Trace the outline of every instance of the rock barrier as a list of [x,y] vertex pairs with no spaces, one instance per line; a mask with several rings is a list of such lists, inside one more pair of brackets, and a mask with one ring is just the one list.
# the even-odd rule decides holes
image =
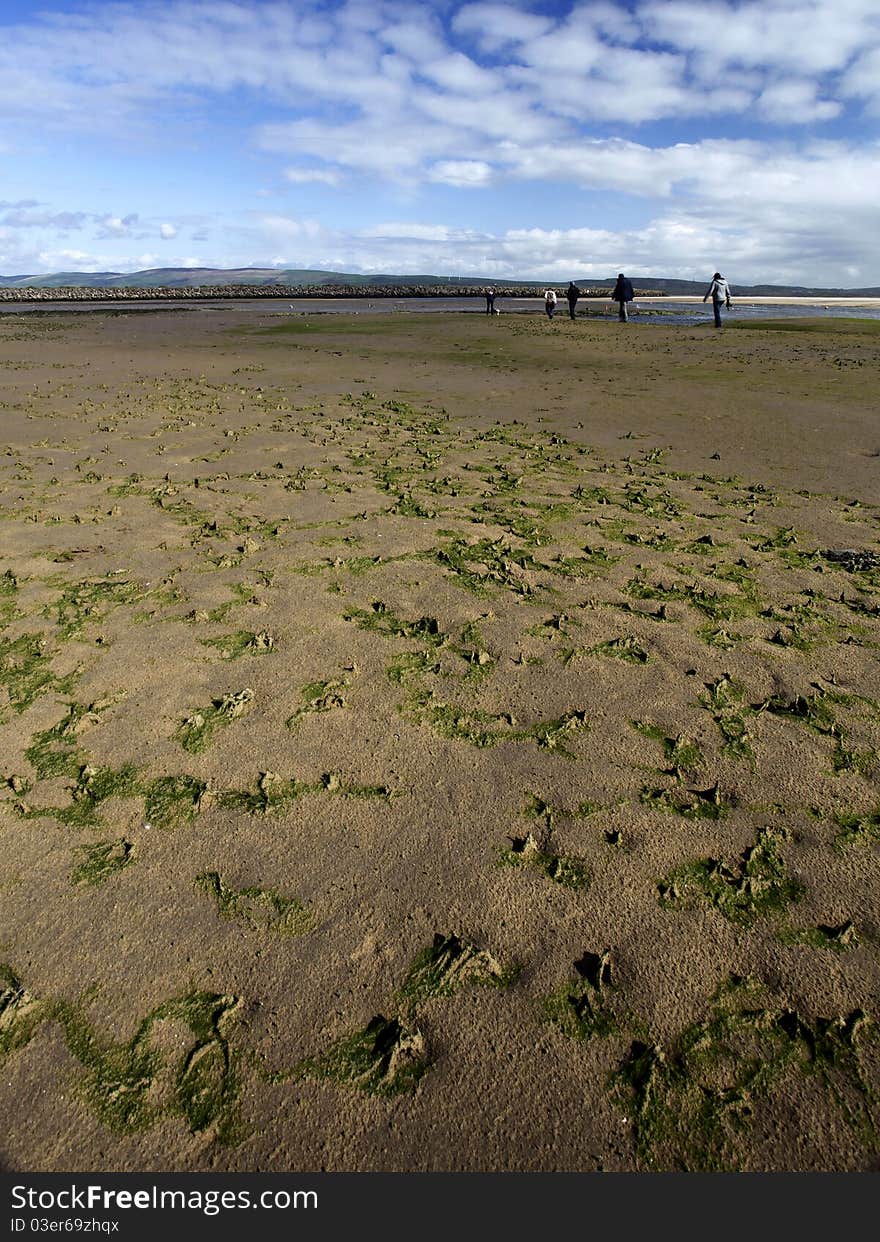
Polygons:
[[[427,298],[483,298],[486,286],[368,286],[356,285],[300,286],[278,285],[218,285],[185,287],[144,287],[124,286],[102,287],[66,286],[51,288],[25,287],[0,287],[0,302],[91,302],[196,301],[258,299],[351,299],[365,300]],[[538,298],[544,290],[526,286],[496,287],[496,298]],[[582,298],[607,298],[611,292],[608,288],[582,289]],[[654,290],[641,290],[637,296],[664,296]]]

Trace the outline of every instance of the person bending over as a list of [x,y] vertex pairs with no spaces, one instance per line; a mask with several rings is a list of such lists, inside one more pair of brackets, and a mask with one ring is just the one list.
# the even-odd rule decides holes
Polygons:
[[544,294],[545,308],[548,319],[552,319],[557,305],[557,295],[554,289],[547,289]]

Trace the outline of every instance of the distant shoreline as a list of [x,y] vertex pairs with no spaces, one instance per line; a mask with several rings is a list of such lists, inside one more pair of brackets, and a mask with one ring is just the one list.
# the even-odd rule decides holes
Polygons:
[[[401,285],[374,286],[352,285],[303,286],[222,284],[190,286],[110,286],[0,287],[0,301],[174,301],[237,300],[349,300],[368,301],[416,299],[485,299],[487,286]],[[496,287],[496,298],[543,298],[543,293],[530,286]],[[582,298],[607,300],[611,288],[596,287],[584,290]],[[658,290],[648,289],[645,295],[660,298],[667,296]]]
[[[346,301],[369,302],[432,300],[483,301],[486,287],[436,286],[300,286],[205,285],[201,286],[127,287],[80,286],[0,288],[0,303],[150,303],[238,301]],[[734,302],[741,305],[843,307],[880,307],[880,298],[861,296],[742,295],[738,298],[734,290]],[[671,294],[648,288],[645,292],[635,291],[637,304],[668,306],[675,303],[699,305],[703,299],[698,294]],[[532,287],[498,288],[495,300],[501,304],[514,300],[542,303],[544,297]],[[585,289],[578,302],[585,306],[609,303],[611,289]]]
[[[223,301],[356,301],[360,303],[427,300],[484,301],[485,287],[409,286],[386,286],[365,288],[361,286],[267,286],[225,285],[221,286],[166,287],[133,287],[67,286],[51,288],[28,287],[0,288],[0,304],[66,303],[87,304],[201,303]],[[737,295],[734,290],[734,305],[746,306],[857,307],[880,308],[880,298],[860,296]],[[643,292],[637,290],[635,300],[638,305],[670,307],[674,304],[699,305],[704,300],[697,294],[671,294],[649,289]],[[502,305],[513,300],[542,303],[543,297],[533,288],[497,288],[495,300]],[[579,303],[585,307],[610,304],[610,289],[588,289],[580,296]]]

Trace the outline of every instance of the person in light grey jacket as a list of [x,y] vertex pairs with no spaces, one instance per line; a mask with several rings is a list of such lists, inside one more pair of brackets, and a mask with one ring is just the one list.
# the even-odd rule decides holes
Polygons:
[[731,292],[727,280],[717,271],[713,276],[712,282],[703,299],[704,304],[711,296],[712,300],[715,327],[719,329],[722,325],[721,314],[721,305],[723,301],[728,311],[731,307]]

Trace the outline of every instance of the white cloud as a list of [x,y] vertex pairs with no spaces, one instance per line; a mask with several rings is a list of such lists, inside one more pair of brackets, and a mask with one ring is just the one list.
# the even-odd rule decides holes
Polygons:
[[654,39],[700,55],[706,75],[720,76],[724,66],[735,64],[766,67],[798,74],[821,73],[840,70],[868,43],[876,43],[880,29],[880,13],[874,0],[764,0],[741,3],[699,0],[652,0],[639,6],[638,15]]
[[132,213],[122,218],[108,215],[101,218],[97,221],[97,230],[96,237],[100,239],[120,238],[130,236],[132,226],[137,223],[138,217],[137,213]]
[[84,212],[52,212],[32,210],[34,202],[26,202],[25,206],[8,210],[0,218],[0,225],[12,228],[50,228],[64,234],[82,228],[88,217]]
[[40,266],[39,270],[47,271],[60,270],[96,271],[101,270],[103,266],[101,258],[91,255],[84,251],[71,249],[60,249],[49,251],[41,251],[37,257]]
[[484,161],[470,160],[446,160],[435,163],[428,171],[428,180],[461,187],[474,187],[487,185],[491,182],[493,173],[492,167]]
[[448,241],[452,235],[448,226],[438,225],[426,225],[414,222],[393,222],[370,227],[360,231],[360,236],[367,238],[377,238],[393,240],[405,239],[409,240],[436,241]]
[[284,169],[284,176],[287,181],[296,184],[305,184],[314,183],[335,186],[339,185],[342,179],[341,175],[336,171],[328,169],[308,168],[292,168]]
[[[0,49],[0,107],[20,146],[50,151],[53,133],[102,131],[96,141],[148,139],[154,155],[182,124],[194,145],[212,127],[234,129],[239,159],[277,157],[279,179],[293,186],[383,188],[389,216],[405,201],[429,220],[459,190],[497,186],[501,221],[494,235],[417,223],[392,235],[326,228],[321,222],[268,212],[233,221],[212,204],[194,224],[167,202],[177,226],[163,222],[117,186],[114,198],[141,209],[126,216],[18,197],[0,208],[1,263],[67,252],[63,234],[92,225],[103,252],[133,263],[128,247],[172,241],[185,220],[189,237],[218,248],[208,262],[282,253],[389,267],[487,263],[487,273],[530,258],[519,248],[527,235],[548,264],[568,263],[579,232],[506,228],[507,223],[528,226],[526,182],[551,195],[577,188],[607,193],[608,261],[622,263],[627,252],[676,270],[723,247],[740,262],[829,272],[844,264],[880,274],[873,220],[880,151],[865,135],[864,117],[880,113],[880,10],[876,0],[579,0],[555,4],[532,0],[418,5],[409,0],[348,0],[333,7],[314,0],[252,4],[222,0],[107,1],[33,13],[6,25]],[[642,228],[615,232],[614,194],[642,202]],[[462,213],[484,211],[488,196],[472,195]],[[242,116],[257,117],[260,123],[242,137]],[[348,195],[333,195],[334,211],[342,210]],[[672,134],[704,135],[679,143]]]
[[419,66],[421,76],[429,79],[446,90],[461,93],[467,96],[482,96],[499,88],[500,82],[497,74],[480,66],[462,53],[456,52]]
[[[539,114],[596,116],[631,122],[706,113],[707,102],[730,74],[755,73],[757,94],[780,78],[825,78],[822,98],[878,99],[880,84],[871,59],[880,44],[880,13],[875,0],[642,0],[634,4],[576,3],[551,15],[521,3],[447,5],[448,31],[430,8],[381,0],[324,10],[316,3],[242,5],[180,0],[145,0],[137,5],[107,2],[75,13],[41,12],[7,27],[0,51],[0,102],[7,117],[40,116],[52,127],[106,130],[167,119],[178,105],[211,115],[207,100],[241,89],[280,109],[311,103],[346,104],[366,116],[406,114],[413,81],[429,82],[438,99],[460,100],[498,94],[516,111],[519,84],[529,82],[529,109]],[[811,124],[831,114],[812,107],[777,118],[787,124]],[[742,95],[730,95],[730,111],[741,107]]]
[[552,28],[552,18],[516,9],[509,4],[493,3],[474,3],[463,6],[453,19],[453,26],[458,31],[475,37],[478,45],[487,51],[496,52],[513,44],[541,37]]
[[762,115],[769,120],[784,124],[789,116],[796,115],[803,121],[822,121],[829,120],[839,115],[843,108],[839,102],[831,100],[822,100],[817,97],[816,85],[812,82],[795,79],[770,84],[762,91],[757,101],[757,108]]
[[321,231],[319,223],[311,219],[301,219],[275,214],[255,215],[255,221],[261,235],[278,240],[308,239],[316,237]]
[[871,111],[875,114],[880,113],[880,46],[864,51],[851,65],[841,83],[840,93],[845,98],[857,98],[866,100]]

